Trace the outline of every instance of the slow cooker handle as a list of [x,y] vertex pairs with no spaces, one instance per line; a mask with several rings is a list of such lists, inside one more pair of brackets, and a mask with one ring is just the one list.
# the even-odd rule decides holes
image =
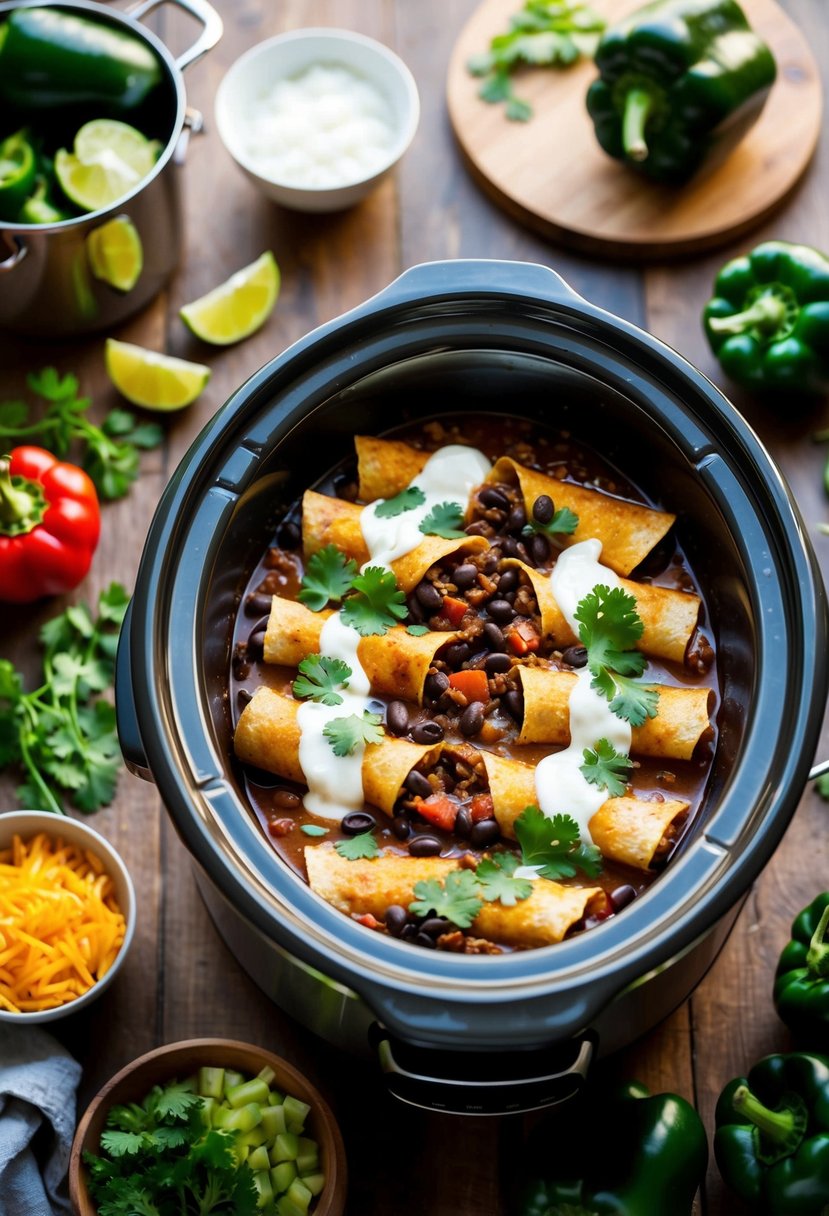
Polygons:
[[590,1033],[563,1043],[530,1052],[460,1051],[443,1051],[395,1039],[385,1027],[375,1024],[369,1036],[378,1053],[380,1063],[389,1091],[401,1101],[424,1109],[463,1115],[497,1116],[547,1108],[575,1098],[583,1090],[595,1051],[595,1040]]
[[190,48],[176,58],[176,65],[179,70],[183,70],[216,45],[223,33],[223,22],[218,13],[206,0],[143,0],[126,11],[134,20],[140,20],[155,8],[166,3],[172,3],[190,13],[203,27],[202,32]]
[[[548,303],[578,304],[592,312],[593,306],[570,287],[558,273],[544,265],[526,262],[495,262],[485,259],[462,259],[420,264],[405,271],[389,285],[350,315],[358,315],[362,312],[373,313],[377,307],[386,307],[390,304],[431,303],[438,299],[467,298],[471,293],[503,297],[515,296],[525,301],[529,295]],[[494,264],[498,266],[497,279],[492,272]]]
[[135,775],[152,782],[153,778],[146,756],[138,725],[132,676],[130,633],[132,614],[132,602],[129,603],[120,631],[116,657],[115,680],[117,695],[115,699],[117,728],[119,743],[127,768]]

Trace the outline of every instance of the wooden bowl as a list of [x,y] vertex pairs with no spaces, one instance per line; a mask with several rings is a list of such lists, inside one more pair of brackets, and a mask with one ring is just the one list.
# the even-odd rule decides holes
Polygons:
[[347,1187],[347,1167],[342,1137],[330,1108],[319,1093],[304,1076],[283,1059],[260,1047],[230,1040],[205,1038],[182,1041],[157,1048],[131,1062],[106,1083],[91,1102],[77,1125],[70,1156],[69,1169],[70,1198],[75,1216],[98,1216],[88,1192],[82,1154],[86,1151],[99,1152],[101,1135],[111,1105],[143,1100],[154,1085],[185,1078],[204,1065],[228,1067],[253,1076],[266,1064],[274,1070],[276,1087],[311,1105],[307,1126],[309,1134],[319,1143],[322,1172],[326,1179],[325,1187],[311,1208],[311,1216],[343,1216]]

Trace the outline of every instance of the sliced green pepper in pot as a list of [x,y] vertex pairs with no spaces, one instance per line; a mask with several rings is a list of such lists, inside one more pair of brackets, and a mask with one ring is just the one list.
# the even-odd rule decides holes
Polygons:
[[25,131],[19,131],[0,142],[0,220],[10,221],[16,219],[19,211],[34,185],[37,167],[36,155]]

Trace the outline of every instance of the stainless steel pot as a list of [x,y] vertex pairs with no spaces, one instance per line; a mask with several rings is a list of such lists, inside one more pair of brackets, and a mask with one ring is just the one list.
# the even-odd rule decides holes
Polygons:
[[[206,0],[144,0],[124,14],[91,0],[24,0],[17,2],[0,2],[0,20],[16,8],[45,6],[71,11],[128,32],[148,43],[162,67],[162,81],[155,95],[157,125],[164,147],[151,173],[128,195],[109,208],[51,225],[29,225],[0,222],[0,326],[25,334],[60,337],[98,331],[116,325],[140,309],[159,292],[177,265],[183,244],[180,190],[180,176],[190,134],[201,130],[202,120],[198,111],[187,108],[182,71],[216,44],[222,33],[222,20]],[[92,275],[87,252],[87,238],[98,227],[119,215],[129,219],[136,229],[143,248],[143,267],[134,288],[123,293]],[[175,59],[163,43],[139,22],[148,12],[168,2],[185,10],[198,20],[203,28],[196,41]]]
[[[211,915],[242,964],[269,995],[302,1022],[342,1046],[377,1053],[393,1092],[411,1103],[469,1113],[513,1111],[556,1102],[579,1087],[594,1052],[610,1052],[642,1034],[686,997],[718,952],[749,886],[774,850],[799,800],[820,728],[827,685],[827,617],[822,581],[795,506],[775,465],[750,427],[709,381],[658,340],[580,298],[547,268],[516,263],[458,261],[416,267],[363,306],[304,338],[261,370],[228,401],[195,442],[166,489],[149,533],[119,651],[116,697],[121,745],[131,768],[155,779],[178,831],[198,863],[198,881]],[[281,509],[350,452],[354,432],[385,432],[399,422],[433,416],[511,412],[569,430],[678,512],[681,543],[705,589],[717,642],[722,698],[720,738],[703,813],[663,876],[617,918],[555,946],[497,958],[457,956],[422,950],[365,930],[322,901],[274,855],[245,804],[242,777],[233,764],[227,686],[233,618],[247,575],[266,547]]]

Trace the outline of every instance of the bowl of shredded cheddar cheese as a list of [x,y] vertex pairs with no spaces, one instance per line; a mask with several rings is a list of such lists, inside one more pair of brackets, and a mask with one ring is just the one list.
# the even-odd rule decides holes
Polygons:
[[126,956],[135,928],[135,891],[129,874],[119,854],[100,834],[81,821],[39,811],[13,811],[0,814],[0,1021],[34,1023],[51,1021],[87,1005],[109,985]]

